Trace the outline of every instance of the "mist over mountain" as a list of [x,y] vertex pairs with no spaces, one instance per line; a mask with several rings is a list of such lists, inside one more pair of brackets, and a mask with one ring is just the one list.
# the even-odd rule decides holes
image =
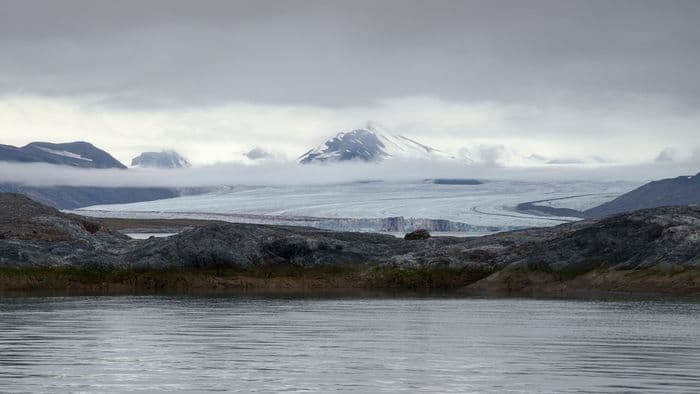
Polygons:
[[[137,202],[176,197],[180,194],[175,188],[151,187],[147,184],[135,187],[122,186],[108,187],[96,187],[89,185],[66,185],[64,181],[53,185],[28,185],[26,181],[30,181],[42,173],[51,179],[50,170],[74,171],[72,179],[86,179],[94,176],[109,179],[111,172],[127,174],[131,171],[120,171],[128,168],[106,152],[87,142],[56,143],[40,142],[33,142],[25,146],[19,147],[0,145],[0,163],[15,169],[8,172],[17,173],[23,168],[34,172],[23,179],[10,179],[0,176],[0,192],[22,193],[39,202],[61,209],[71,209],[96,204]],[[144,155],[139,156],[144,167],[155,166],[159,168],[177,168],[189,166],[189,163],[175,152],[160,152],[154,156]]]
[[164,150],[159,152],[144,152],[132,159],[131,164],[134,167],[158,168],[169,169],[183,168],[190,167],[190,163],[182,156],[177,152],[173,150]]
[[80,142],[60,143],[34,142],[22,147],[18,147],[7,145],[0,145],[0,161],[20,162],[29,163],[43,163],[63,165],[85,168],[110,169],[115,168],[123,169],[128,168],[108,153],[87,142],[79,141]]

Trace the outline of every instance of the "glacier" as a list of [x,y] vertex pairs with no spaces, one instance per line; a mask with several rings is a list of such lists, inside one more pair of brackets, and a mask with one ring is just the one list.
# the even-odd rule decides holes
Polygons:
[[538,182],[494,180],[474,185],[455,185],[435,184],[430,179],[410,182],[361,182],[327,185],[267,186],[233,186],[220,188],[210,193],[128,204],[90,206],[74,212],[90,216],[148,218],[189,218],[212,219],[237,222],[310,226],[334,230],[387,232],[400,234],[420,227],[435,232],[462,235],[480,235],[503,231],[533,227],[550,226],[579,219],[568,217],[541,216],[519,212],[515,208],[519,203],[546,200],[553,206],[581,209],[597,206],[639,186],[636,182],[597,182],[581,181],[559,182]]

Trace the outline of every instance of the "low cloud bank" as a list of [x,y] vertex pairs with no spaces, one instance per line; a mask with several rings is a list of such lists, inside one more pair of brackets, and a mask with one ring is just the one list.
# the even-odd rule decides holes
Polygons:
[[480,164],[467,164],[460,162],[437,162],[392,160],[380,164],[354,163],[327,165],[299,165],[281,162],[268,162],[257,165],[233,164],[221,164],[202,167],[172,170],[150,169],[111,170],[84,169],[37,163],[32,164],[0,162],[0,183],[11,183],[35,186],[58,186],[139,187],[205,187],[227,185],[248,185],[329,184],[374,180],[406,182],[435,178],[453,178],[502,179],[532,181],[560,181],[575,180],[608,181],[622,180],[631,181],[647,181],[661,178],[695,174],[700,171],[700,160],[630,166],[609,165],[569,166],[565,165],[527,168],[504,167]]

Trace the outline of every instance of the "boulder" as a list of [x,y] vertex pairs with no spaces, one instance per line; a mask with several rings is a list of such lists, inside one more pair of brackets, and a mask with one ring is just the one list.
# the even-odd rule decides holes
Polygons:
[[406,240],[422,240],[427,239],[431,237],[431,235],[427,230],[423,229],[419,229],[412,232],[406,234],[404,238]]

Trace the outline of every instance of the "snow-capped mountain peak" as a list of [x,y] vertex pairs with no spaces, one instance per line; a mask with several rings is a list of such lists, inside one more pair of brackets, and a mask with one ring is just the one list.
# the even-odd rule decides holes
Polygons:
[[334,137],[328,140],[323,144],[307,152],[298,159],[301,164],[352,161],[377,162],[392,158],[427,159],[431,160],[440,159],[454,159],[454,157],[431,147],[422,144],[405,136],[391,133],[374,123],[369,123],[363,128],[339,133]]

